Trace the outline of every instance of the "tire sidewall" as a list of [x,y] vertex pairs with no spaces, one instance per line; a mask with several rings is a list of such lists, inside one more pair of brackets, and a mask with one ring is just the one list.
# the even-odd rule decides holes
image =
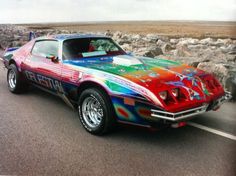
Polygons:
[[[18,86],[19,78],[19,73],[16,66],[13,64],[12,63],[9,67],[7,74],[7,79],[8,87],[11,92],[16,92]],[[9,84],[9,75],[10,71],[14,71],[16,76],[16,83],[14,88],[12,88]]]
[[[100,91],[95,89],[88,89],[84,91],[83,91],[79,98],[78,105],[78,115],[81,122],[84,128],[89,132],[93,134],[101,134],[104,132],[107,119],[108,119],[109,112],[108,111],[107,103],[104,97]],[[82,106],[83,102],[87,97],[91,97],[95,99],[101,104],[101,108],[103,109],[103,116],[99,125],[98,126],[93,128],[88,125],[84,119],[82,111]]]

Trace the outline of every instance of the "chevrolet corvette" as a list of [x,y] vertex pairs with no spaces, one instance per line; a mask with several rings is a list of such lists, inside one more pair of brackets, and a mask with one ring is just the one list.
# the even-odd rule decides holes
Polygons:
[[29,85],[33,85],[43,90],[61,97],[69,106],[78,111],[78,116],[84,128],[90,133],[100,135],[105,133],[113,129],[115,124],[120,123],[131,124],[148,127],[154,127],[160,124],[165,125],[182,124],[196,115],[212,110],[217,110],[223,102],[227,101],[231,97],[230,93],[225,91],[217,79],[212,75],[188,65],[160,58],[150,58],[128,54],[110,38],[105,36],[78,34],[61,34],[37,38],[30,41],[22,47],[10,49],[4,54],[4,64],[7,69],[7,81],[9,90],[13,93],[21,93],[27,90]]

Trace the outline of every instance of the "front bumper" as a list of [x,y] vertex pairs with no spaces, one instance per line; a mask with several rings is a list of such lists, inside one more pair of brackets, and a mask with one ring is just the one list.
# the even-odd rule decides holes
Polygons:
[[232,97],[231,93],[226,91],[224,96],[223,96],[212,103],[208,108],[208,110],[215,110],[219,108],[224,102],[229,101]]
[[197,115],[201,114],[209,110],[213,110],[218,108],[225,102],[231,99],[232,97],[230,92],[225,92],[225,95],[213,102],[214,103],[208,104],[209,103],[204,104],[201,106],[194,108],[182,111],[175,113],[164,111],[159,110],[151,109],[151,116],[157,118],[163,119],[175,122],[176,121],[178,121],[185,120],[194,116]]

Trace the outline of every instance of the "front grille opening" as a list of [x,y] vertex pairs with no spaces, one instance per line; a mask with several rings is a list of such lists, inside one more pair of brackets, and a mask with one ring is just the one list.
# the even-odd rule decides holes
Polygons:
[[177,98],[177,100],[181,102],[182,101],[188,100],[187,99],[186,95],[181,91],[183,90],[180,90],[179,95]]
[[169,91],[168,90],[167,99],[163,101],[166,103],[164,104],[168,105],[176,103],[176,102]]

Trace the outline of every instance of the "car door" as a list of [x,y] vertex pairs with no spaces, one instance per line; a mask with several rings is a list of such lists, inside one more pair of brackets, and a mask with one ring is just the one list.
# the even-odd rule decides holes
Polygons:
[[24,72],[27,78],[35,84],[51,91],[62,91],[61,80],[61,72],[62,64],[60,60],[58,59],[59,51],[59,42],[56,40],[38,40],[40,41],[36,41],[29,56],[25,59],[24,63]]

